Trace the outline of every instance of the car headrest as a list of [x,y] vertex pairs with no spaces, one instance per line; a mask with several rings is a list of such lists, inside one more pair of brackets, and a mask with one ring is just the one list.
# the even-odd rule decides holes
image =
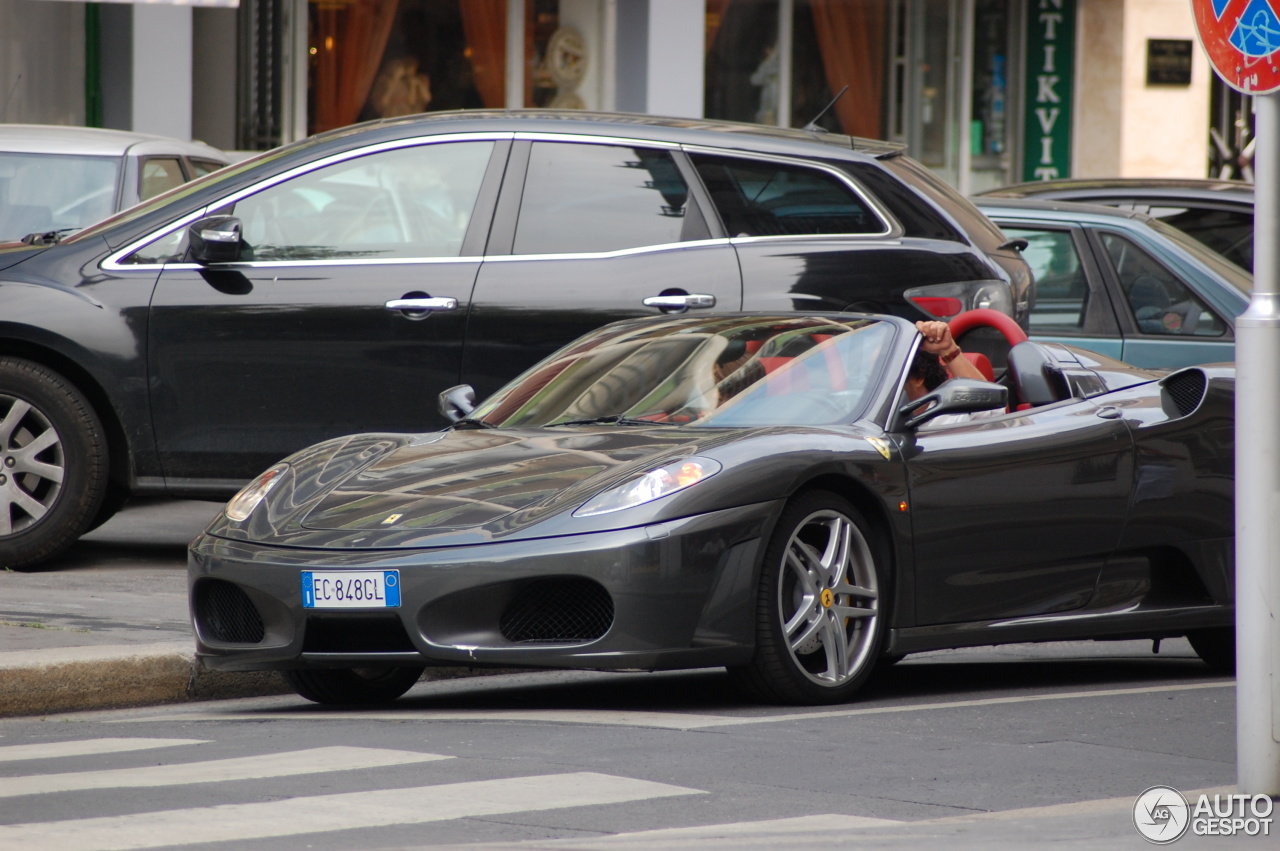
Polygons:
[[1056,360],[1047,349],[1033,341],[1027,340],[1009,350],[1008,369],[1019,401],[1034,407],[1070,398],[1071,394],[1063,374]]

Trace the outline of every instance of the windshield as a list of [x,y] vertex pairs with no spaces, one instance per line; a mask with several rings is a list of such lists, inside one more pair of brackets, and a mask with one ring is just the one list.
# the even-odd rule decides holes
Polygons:
[[588,424],[741,427],[849,423],[858,417],[879,381],[894,332],[892,324],[880,320],[772,317],[675,318],[666,322],[638,321],[613,324],[570,345],[525,373],[471,413],[469,420],[506,428]]
[[28,234],[82,228],[111,214],[115,208],[120,161],[118,157],[61,155],[0,152],[0,242],[17,241]]
[[1223,256],[1184,232],[1158,219],[1151,219],[1147,221],[1151,227],[1175,242],[1196,259],[1236,289],[1248,300],[1253,290],[1253,278],[1248,270],[1243,269]]

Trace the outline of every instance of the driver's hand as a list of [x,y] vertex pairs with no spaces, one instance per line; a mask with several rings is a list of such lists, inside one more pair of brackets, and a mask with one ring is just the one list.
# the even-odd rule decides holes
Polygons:
[[943,321],[916,321],[916,327],[924,339],[922,346],[925,351],[934,354],[945,354],[951,351],[956,346],[947,323]]

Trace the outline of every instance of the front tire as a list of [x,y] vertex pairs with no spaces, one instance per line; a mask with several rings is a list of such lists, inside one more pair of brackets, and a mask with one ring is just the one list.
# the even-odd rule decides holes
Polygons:
[[100,420],[83,395],[62,376],[35,362],[16,358],[0,358],[0,567],[22,567],[49,559],[68,548],[84,533],[100,511],[108,481],[108,452]]
[[289,685],[302,697],[317,703],[335,705],[378,704],[393,701],[409,690],[419,680],[424,670],[422,666],[389,668],[287,670],[282,672]]
[[770,702],[789,704],[829,704],[849,701],[870,675],[881,655],[888,615],[887,558],[864,518],[847,500],[833,493],[817,491],[798,496],[784,511],[767,548],[756,597],[757,624],[756,649],[750,665],[730,671],[749,691]]
[[1187,639],[1199,657],[1216,673],[1227,675],[1234,675],[1236,671],[1235,627],[1217,627],[1190,631],[1187,635]]

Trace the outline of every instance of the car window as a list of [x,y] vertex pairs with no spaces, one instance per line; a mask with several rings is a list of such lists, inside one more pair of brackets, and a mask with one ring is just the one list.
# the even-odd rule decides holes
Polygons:
[[890,228],[849,186],[833,174],[817,169],[765,160],[753,160],[692,153],[691,158],[719,213],[730,236],[816,235],[821,234],[884,234]]
[[532,145],[513,247],[514,254],[591,253],[671,243],[706,236],[702,230],[686,236],[689,189],[669,151],[606,145],[539,142]]
[[395,258],[458,257],[494,143],[479,141],[416,146],[380,152],[343,161],[298,176],[238,201],[230,212],[242,221],[242,237],[251,253],[245,258],[260,261],[385,257]]
[[224,167],[224,164],[219,162],[196,159],[191,159],[190,163],[196,177],[204,176]]
[[1081,330],[1084,326],[1089,290],[1087,279],[1072,234],[1069,230],[1023,228],[1004,226],[1003,230],[1011,238],[1027,239],[1028,247],[1021,252],[1033,272],[1036,284],[1036,302],[1031,311],[1029,319],[1032,334]]
[[139,198],[146,200],[183,184],[186,180],[178,157],[151,157],[142,162],[140,179]]
[[1253,270],[1253,248],[1254,218],[1251,212],[1181,206],[1152,206],[1148,213],[1191,236],[1246,270]]
[[1131,313],[1140,331],[1145,334],[1208,337],[1217,337],[1226,334],[1226,324],[1178,278],[1148,253],[1130,240],[1118,234],[1103,231],[1100,236]]

